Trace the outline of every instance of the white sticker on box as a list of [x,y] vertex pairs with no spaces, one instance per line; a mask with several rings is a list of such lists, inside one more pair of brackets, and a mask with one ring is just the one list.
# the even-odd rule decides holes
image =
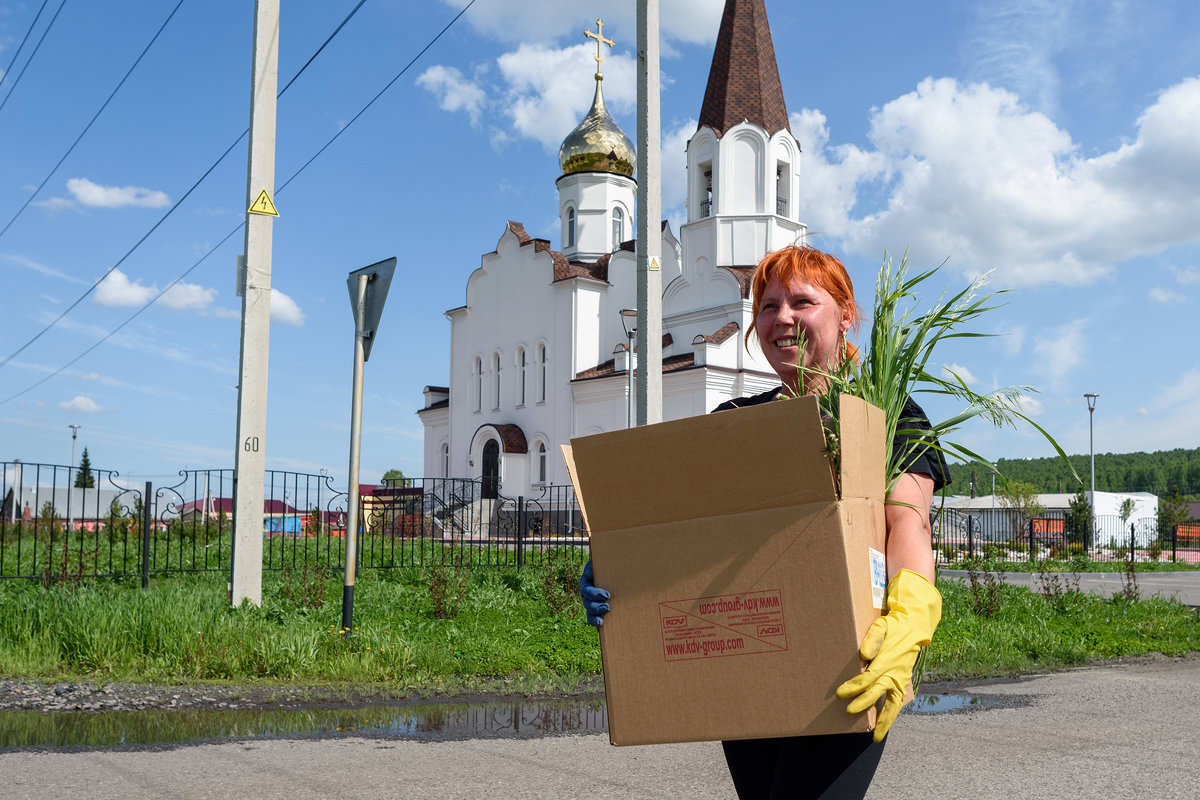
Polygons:
[[887,583],[886,578],[886,559],[883,553],[873,548],[868,548],[869,552],[872,596],[874,608],[882,610],[886,596]]

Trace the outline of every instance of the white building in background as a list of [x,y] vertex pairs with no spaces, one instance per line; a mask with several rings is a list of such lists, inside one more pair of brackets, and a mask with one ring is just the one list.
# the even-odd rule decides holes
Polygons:
[[[1130,540],[1130,525],[1134,526],[1134,541],[1137,546],[1147,546],[1156,535],[1159,498],[1150,492],[1106,492],[1096,491],[1094,495],[1094,513],[1096,521],[1095,543],[1102,546],[1114,541],[1119,545],[1127,545]],[[997,532],[1006,531],[1006,507],[1001,497],[994,495],[976,497],[946,496],[943,508],[956,511],[961,515],[975,515],[994,518],[988,529]],[[1037,495],[1037,501],[1049,514],[1060,515],[1068,511],[1075,494],[1069,493],[1046,493]],[[1121,510],[1126,500],[1132,501],[1131,512],[1124,521],[1121,516]],[[943,503],[942,498],[935,498],[934,511]]]
[[[570,482],[558,447],[574,437],[626,427],[629,399],[629,342],[620,311],[636,304],[636,244],[629,239],[634,228],[635,156],[632,144],[604,108],[601,71],[597,69],[593,107],[559,150],[562,175],[556,182],[561,231],[557,250],[547,241],[530,237],[519,222],[507,221],[495,247],[467,280],[465,305],[445,312],[451,324],[449,386],[427,386],[419,414],[425,430],[424,477],[498,478],[504,496],[537,495],[541,486]],[[696,131],[687,146],[687,221],[677,235],[662,223],[663,420],[704,414],[726,399],[758,393],[780,383],[755,345],[743,348],[744,335],[752,323],[748,278],[764,254],[802,239],[807,228],[795,216],[800,188],[800,147],[791,134],[763,0],[727,0]]]

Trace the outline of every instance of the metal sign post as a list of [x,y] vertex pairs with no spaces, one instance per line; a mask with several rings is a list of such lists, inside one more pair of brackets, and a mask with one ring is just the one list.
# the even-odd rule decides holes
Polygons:
[[350,273],[347,281],[355,324],[354,355],[349,466],[348,505],[346,537],[345,570],[342,613],[342,629],[347,636],[353,632],[353,599],[357,557],[357,540],[360,496],[359,481],[363,384],[364,366],[372,347],[397,260],[393,257]]

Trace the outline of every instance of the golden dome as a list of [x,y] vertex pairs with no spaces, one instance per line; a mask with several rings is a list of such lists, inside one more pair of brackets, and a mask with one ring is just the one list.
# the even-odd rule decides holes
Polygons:
[[605,108],[601,91],[601,77],[597,75],[596,90],[592,108],[581,122],[564,140],[560,148],[559,159],[563,174],[586,172],[605,172],[633,177],[636,156],[631,140],[614,121]]

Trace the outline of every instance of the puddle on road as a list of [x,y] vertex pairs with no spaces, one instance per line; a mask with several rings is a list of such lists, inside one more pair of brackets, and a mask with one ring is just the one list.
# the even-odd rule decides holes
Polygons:
[[572,733],[606,733],[607,717],[603,699],[577,701],[530,701],[464,704],[387,705],[344,709],[258,710],[194,709],[89,712],[0,711],[0,751],[36,747],[77,747],[90,748],[168,746],[209,740],[313,737],[351,735],[436,741],[488,737],[520,738]]
[[905,710],[906,712],[923,714],[942,713],[960,710],[987,707],[990,703],[990,698],[960,694],[945,693],[947,694],[919,694]]
[[[342,736],[346,735],[438,741],[477,738],[525,738],[574,733],[607,733],[607,716],[603,699],[564,701],[523,701],[465,704],[386,705],[341,709],[258,710],[200,709],[44,713],[37,711],[0,711],[0,751],[42,747],[93,748],[173,746],[214,740]],[[920,694],[905,711],[923,714],[940,713],[988,706],[989,698],[959,694]]]

